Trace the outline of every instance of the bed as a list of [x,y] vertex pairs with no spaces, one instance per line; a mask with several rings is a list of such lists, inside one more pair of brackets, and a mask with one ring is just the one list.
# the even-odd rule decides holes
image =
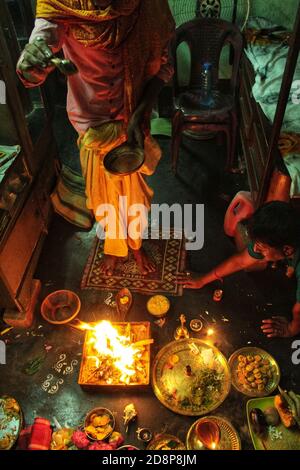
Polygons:
[[[261,18],[256,18],[249,21],[247,30],[245,34],[246,39],[241,76],[240,105],[240,129],[242,149],[246,164],[251,192],[256,205],[260,204],[259,198],[263,194],[267,194],[270,188],[262,188],[266,183],[265,175],[266,171],[266,166],[271,164],[268,158],[270,150],[272,132],[285,66],[289,52],[289,46],[291,39],[291,34]],[[288,193],[293,201],[300,205],[300,58],[298,57],[284,115],[278,144],[272,151],[272,171],[275,169],[285,181],[288,186]],[[270,179],[266,182],[270,185]]]

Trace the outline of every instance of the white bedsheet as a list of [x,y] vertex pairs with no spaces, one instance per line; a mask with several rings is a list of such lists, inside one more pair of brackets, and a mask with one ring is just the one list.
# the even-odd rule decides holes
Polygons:
[[[247,56],[252,63],[256,76],[255,83],[252,90],[253,96],[260,105],[264,113],[271,122],[273,122],[275,114],[285,66],[288,53],[288,47],[281,45],[258,46],[250,44],[245,51]],[[293,132],[300,133],[300,58],[299,56],[287,106],[282,128],[282,132]]]

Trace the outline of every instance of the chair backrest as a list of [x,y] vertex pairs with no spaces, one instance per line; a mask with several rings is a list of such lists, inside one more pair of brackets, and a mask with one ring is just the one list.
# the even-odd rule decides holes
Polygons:
[[216,18],[197,18],[179,26],[177,30],[171,45],[171,49],[174,62],[175,73],[174,76],[174,86],[175,96],[180,90],[178,79],[177,49],[180,44],[185,42],[189,46],[191,57],[191,63],[190,82],[188,88],[195,88],[199,89],[201,85],[201,73],[203,63],[208,62],[212,63],[212,79],[214,88],[218,88],[220,55],[225,44],[231,44],[233,51],[233,58],[231,80],[231,93],[235,94],[237,85],[239,67],[243,46],[243,38],[241,33],[237,26],[227,21]]

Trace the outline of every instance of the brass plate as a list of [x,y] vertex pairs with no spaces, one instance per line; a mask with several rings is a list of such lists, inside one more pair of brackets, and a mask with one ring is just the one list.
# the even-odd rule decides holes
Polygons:
[[[245,395],[252,397],[262,397],[270,395],[277,387],[280,381],[280,370],[278,365],[275,359],[267,352],[262,349],[255,347],[244,347],[234,352],[230,357],[228,362],[231,370],[232,378],[232,384],[237,390]],[[251,390],[247,388],[242,384],[238,380],[237,372],[238,360],[238,355],[251,356],[260,355],[264,359],[268,359],[270,363],[274,370],[272,377],[268,381],[266,385],[264,390],[260,391],[256,389]]]
[[[20,432],[23,426],[23,421],[22,412],[20,406],[16,400],[12,397],[6,396],[2,396],[0,399],[0,450],[9,450],[13,447],[17,440]],[[9,403],[15,403],[15,405],[19,410],[7,407]]]
[[[191,416],[199,416],[207,414],[220,406],[227,396],[230,390],[231,384],[231,378],[230,369],[226,359],[218,349],[196,338],[189,338],[170,343],[160,350],[154,361],[152,373],[152,383],[155,395],[164,406],[179,414]],[[187,365],[190,369],[192,375],[187,375]],[[208,387],[213,386],[213,390],[209,391]],[[170,369],[170,360],[172,366]],[[215,371],[213,374],[213,366]]]
[[119,447],[115,450],[120,451],[127,451],[136,450],[140,450],[139,448],[133,445],[129,445],[131,444],[127,445],[124,445],[120,447]]
[[[247,405],[247,417],[250,434],[253,444],[255,450],[300,450],[300,431],[298,427],[294,426],[290,428],[287,428],[280,422],[278,426],[274,427],[268,426],[268,434],[264,438],[263,442],[254,432],[249,418],[250,416],[250,411],[254,408],[258,408],[264,411],[270,407],[274,407],[274,396],[269,396],[271,397],[257,398],[248,400]],[[278,434],[281,437],[271,439],[270,431],[272,427]]]
[[219,426],[220,430],[220,441],[215,450],[241,450],[241,443],[240,438],[237,432],[230,422],[223,417],[215,416],[207,416],[200,419],[193,423],[188,432],[186,440],[186,446],[188,450],[207,450],[199,439],[196,434],[196,427],[198,423],[205,419],[209,419],[214,422]]
[[125,143],[109,152],[104,158],[103,163],[106,171],[115,175],[124,176],[129,175],[139,170],[143,164],[145,158],[143,149],[139,147],[132,147]]
[[[172,435],[165,434],[161,434],[159,435],[154,437],[148,445],[146,450],[171,450],[169,451],[178,450],[186,450],[186,448],[183,442],[177,437]],[[168,444],[170,444],[170,448],[169,446]]]

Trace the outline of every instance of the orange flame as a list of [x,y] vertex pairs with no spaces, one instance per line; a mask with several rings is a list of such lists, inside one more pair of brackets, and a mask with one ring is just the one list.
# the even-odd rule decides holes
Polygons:
[[[141,354],[140,348],[133,345],[131,345],[131,340],[130,335],[126,336],[121,336],[109,321],[101,321],[95,325],[91,325],[82,323],[80,326],[81,329],[92,330],[93,334],[89,342],[100,357],[113,359],[114,366],[121,372],[120,381],[124,383],[130,383],[130,378],[136,373],[135,362],[140,356]],[[88,358],[95,360],[96,367],[99,367],[101,360],[97,355],[89,355]]]

